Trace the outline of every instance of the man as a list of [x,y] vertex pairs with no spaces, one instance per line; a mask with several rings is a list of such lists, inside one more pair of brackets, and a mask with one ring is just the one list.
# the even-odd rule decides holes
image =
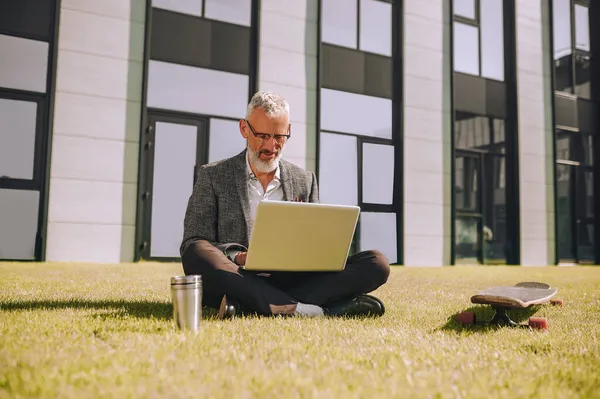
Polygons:
[[[203,277],[203,304],[219,309],[219,316],[223,318],[245,313],[252,313],[266,316],[279,315],[318,316],[368,315],[381,316],[385,310],[383,303],[375,297],[366,294],[378,288],[387,281],[390,270],[389,262],[380,251],[365,251],[349,257],[345,269],[340,272],[286,272],[258,273],[244,270],[247,248],[257,205],[260,200],[276,200],[318,202],[318,191],[315,175],[281,159],[283,147],[290,138],[289,106],[285,100],[275,93],[257,92],[250,101],[245,119],[239,122],[240,133],[247,140],[247,149],[234,157],[202,166],[197,173],[197,179],[187,207],[184,224],[184,238],[180,249],[185,275],[198,274]],[[277,245],[277,234],[273,233],[273,245]]]

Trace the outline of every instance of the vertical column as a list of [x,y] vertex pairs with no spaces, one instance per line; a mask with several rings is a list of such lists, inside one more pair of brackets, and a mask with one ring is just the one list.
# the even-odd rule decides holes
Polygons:
[[404,27],[405,37],[404,50],[404,199],[404,264],[408,266],[440,266],[449,263],[451,239],[451,200],[450,196],[451,172],[450,88],[449,1],[435,0],[425,2],[420,0],[404,0]]
[[133,260],[136,202],[144,37],[145,0],[65,1],[61,6],[56,92],[49,201],[47,260],[54,261],[118,262]]
[[261,0],[260,23],[258,82],[258,89],[262,91],[274,91],[283,95],[290,104],[292,131],[292,138],[286,145],[284,157],[291,162],[314,172],[316,163],[317,79],[318,75],[317,58],[318,39],[317,26],[319,0]]
[[552,141],[554,136],[552,124],[551,78],[550,51],[549,29],[544,28],[543,20],[548,21],[547,8],[542,6],[542,0],[521,0],[516,2],[517,40],[517,69],[519,117],[520,216],[521,220],[521,264],[525,266],[538,265],[546,265],[554,262],[554,213],[553,176],[554,158]]

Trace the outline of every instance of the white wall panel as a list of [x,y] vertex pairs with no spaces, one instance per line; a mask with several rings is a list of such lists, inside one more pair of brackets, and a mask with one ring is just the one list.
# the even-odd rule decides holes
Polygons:
[[369,203],[390,205],[393,203],[394,171],[395,166],[394,159],[394,147],[390,145],[385,145],[366,143],[363,146],[362,162],[363,164],[363,175],[362,179],[363,191],[362,203]]
[[238,154],[246,147],[246,139],[243,138],[239,130],[239,121],[225,120],[214,118],[210,118],[209,137],[209,157],[208,161],[211,162],[228,158]]
[[319,180],[319,197],[321,203],[326,203],[346,205],[358,205],[358,193],[357,182],[358,176],[357,167],[357,141],[356,137],[321,132],[320,137],[320,164],[318,180]]
[[152,2],[152,6],[158,8],[168,10],[200,17],[202,14],[202,6],[203,0],[148,0]]
[[[321,129],[346,133],[352,133],[361,135],[391,139],[392,135],[392,101],[387,99],[328,89],[321,89]],[[369,118],[359,117],[361,115],[369,115]]]
[[245,75],[174,64],[160,61],[149,60],[148,77],[148,107],[195,113],[238,118],[244,116],[247,105],[249,78]]
[[250,27],[251,25],[251,0],[203,0],[206,2],[205,7],[205,18],[218,20]]
[[0,259],[9,259],[30,260],[35,258],[35,245],[37,229],[39,206],[39,191],[0,189]]
[[33,102],[4,99],[0,99],[0,177],[6,177],[16,179],[33,179],[35,147],[37,104]]
[[360,218],[359,247],[361,251],[373,249],[381,251],[388,259],[391,264],[397,262],[397,240],[396,217],[396,213],[383,213],[361,212]]
[[4,35],[0,35],[0,87],[31,91],[45,93],[46,89],[49,44],[45,42]]
[[155,134],[151,232],[151,257],[179,257],[179,249],[183,235],[183,224],[187,203],[192,192],[194,179],[194,166],[196,165],[197,141],[198,130],[196,126],[157,122]]

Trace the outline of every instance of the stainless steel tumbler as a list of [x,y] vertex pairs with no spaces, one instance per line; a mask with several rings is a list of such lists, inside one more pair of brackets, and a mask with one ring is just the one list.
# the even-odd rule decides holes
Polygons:
[[198,275],[191,275],[187,276],[175,276],[171,278],[171,291],[173,306],[173,317],[175,326],[182,330],[190,330],[196,332],[199,330],[202,317],[202,278]]

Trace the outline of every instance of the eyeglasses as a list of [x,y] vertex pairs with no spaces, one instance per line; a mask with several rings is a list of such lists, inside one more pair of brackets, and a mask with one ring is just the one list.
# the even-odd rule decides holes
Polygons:
[[291,134],[291,126],[288,126],[288,135],[280,134],[273,134],[261,133],[257,133],[252,126],[247,120],[244,120],[250,129],[252,133],[259,141],[263,142],[267,142],[270,138],[274,138],[275,142],[279,144],[284,144],[290,138]]

